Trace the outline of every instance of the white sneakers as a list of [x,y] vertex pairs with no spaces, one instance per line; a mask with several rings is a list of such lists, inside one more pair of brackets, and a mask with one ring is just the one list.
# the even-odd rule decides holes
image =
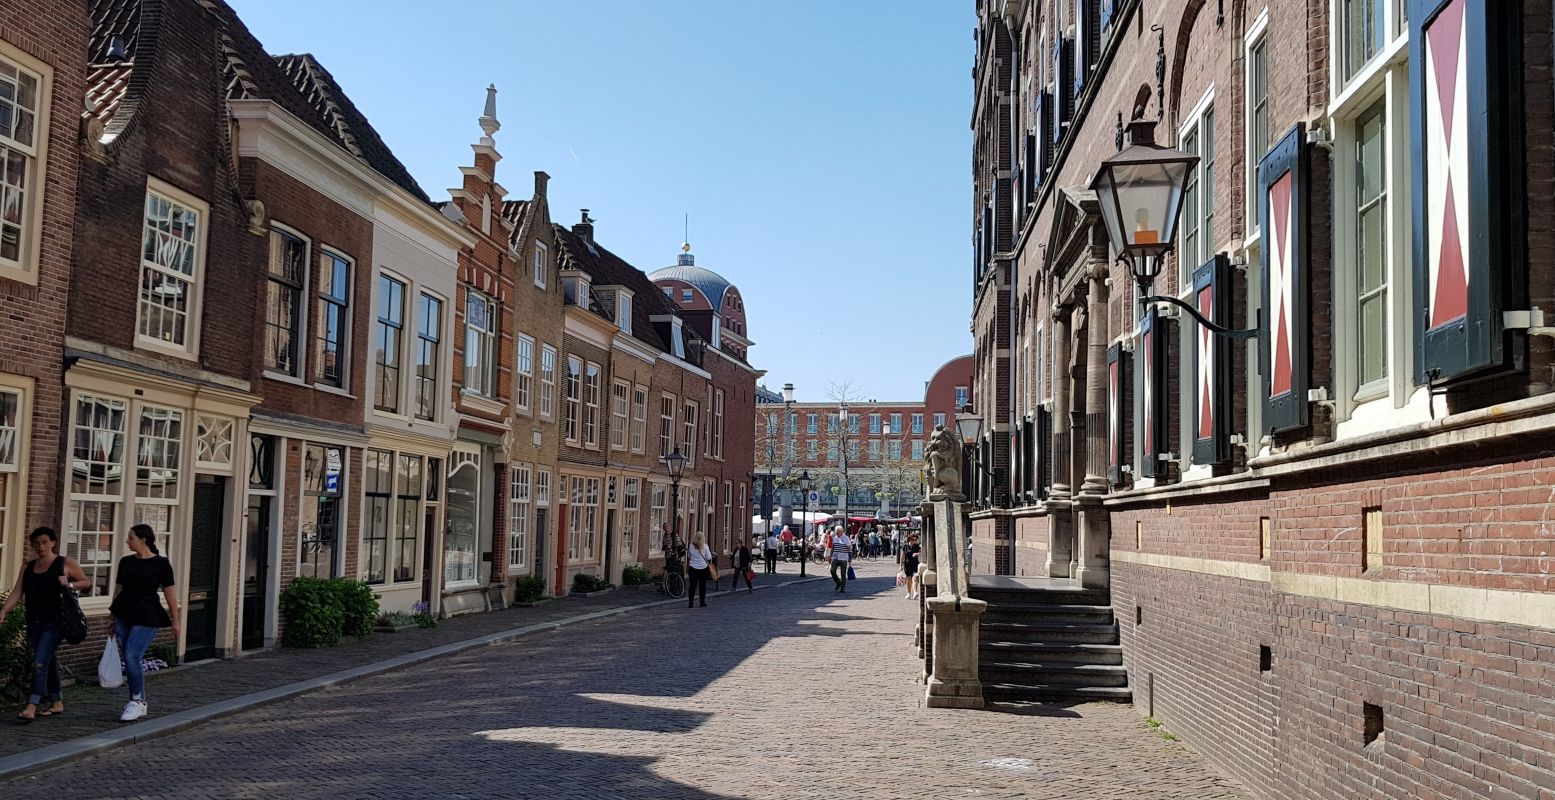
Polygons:
[[133,722],[145,716],[148,712],[148,708],[147,703],[143,700],[131,700],[126,705],[120,719],[121,722]]

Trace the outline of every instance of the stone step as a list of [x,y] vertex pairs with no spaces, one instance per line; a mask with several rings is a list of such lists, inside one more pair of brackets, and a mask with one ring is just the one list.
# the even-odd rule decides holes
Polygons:
[[1126,687],[1041,684],[984,683],[982,687],[985,701],[999,703],[1053,701],[1106,701],[1127,702],[1131,700],[1131,691]]
[[1067,685],[1101,687],[1126,687],[1128,683],[1127,671],[1121,665],[1100,665],[1059,662],[1055,663],[1041,663],[996,661],[980,663],[979,677],[985,683],[993,683],[1017,685],[1033,684],[1046,685]]
[[993,588],[978,587],[974,585],[970,592],[972,597],[983,600],[993,605],[1013,604],[1020,605],[1110,605],[1110,595],[1106,590],[1066,589],[1029,589]]
[[1031,621],[1036,622],[1080,622],[1100,624],[1111,624],[1114,620],[1112,607],[1103,605],[1055,604],[991,604],[982,616],[981,621],[1008,622]]
[[1121,665],[1123,661],[1121,645],[1105,644],[1030,642],[990,642],[985,635],[979,649],[981,662],[992,661],[1025,661],[1045,663],[1058,662],[1093,664]]
[[981,623],[980,637],[981,643],[1009,642],[1020,643],[1067,643],[1118,644],[1118,632],[1116,626],[1111,624],[1022,622],[1010,622],[997,621]]

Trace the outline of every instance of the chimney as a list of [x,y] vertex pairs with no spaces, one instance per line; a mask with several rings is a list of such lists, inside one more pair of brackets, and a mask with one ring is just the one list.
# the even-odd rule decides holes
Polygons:
[[537,197],[545,197],[548,186],[549,176],[546,172],[537,170],[534,174],[534,195]]
[[581,221],[572,227],[572,232],[587,242],[593,243],[594,226],[593,225],[594,220],[590,218],[588,209],[581,209]]

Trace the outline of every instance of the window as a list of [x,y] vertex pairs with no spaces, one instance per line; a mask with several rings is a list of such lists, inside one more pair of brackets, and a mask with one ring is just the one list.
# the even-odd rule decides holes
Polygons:
[[621,536],[622,555],[635,559],[639,529],[640,509],[639,487],[640,479],[632,477],[624,478]]
[[302,339],[303,315],[302,295],[308,257],[308,244],[304,239],[288,231],[276,229],[271,231],[267,279],[264,369],[294,377],[300,375],[299,343]]
[[848,422],[849,434],[856,435],[860,433],[861,417],[855,414],[849,416]]
[[[21,447],[20,426],[22,402],[20,393],[10,390],[0,389],[0,473],[15,472],[20,469],[20,451]],[[4,503],[5,495],[0,491],[0,504]],[[4,531],[3,520],[0,520],[0,534]]]
[[[443,304],[441,300],[426,294],[419,296],[417,347],[414,381],[415,385],[415,417],[426,420],[435,420],[438,406],[441,317],[443,313]],[[393,377],[397,393],[398,377],[397,359]],[[394,335],[396,354],[398,350],[398,331]]]
[[880,439],[869,440],[869,459],[872,461],[880,461],[882,449]]
[[556,349],[548,345],[543,345],[541,351],[541,380],[540,411],[541,417],[552,418],[554,411],[554,400],[556,392],[556,379],[557,353]]
[[1248,67],[1247,84],[1248,142],[1249,200],[1248,229],[1256,229],[1260,223],[1257,207],[1257,164],[1269,149],[1269,128],[1270,124],[1268,86],[1268,40],[1266,35],[1260,34],[1249,47],[1247,57]]
[[[193,355],[198,331],[198,286],[203,268],[203,204],[157,181],[147,190],[141,251],[141,274],[138,307],[137,340],[140,344],[186,356]],[[14,169],[7,165],[5,183]],[[5,98],[0,97],[0,109],[5,109]],[[4,73],[0,71],[0,86],[4,86]],[[20,217],[7,221],[20,225]]]
[[628,334],[632,333],[632,324],[633,296],[629,291],[618,288],[616,298],[616,319],[619,330]]
[[338,577],[337,544],[342,526],[341,517],[345,461],[345,452],[342,448],[308,443],[303,448],[303,482],[304,496],[301,517],[298,576],[326,578]]
[[674,449],[674,435],[676,400],[674,396],[666,394],[661,397],[660,453],[661,457],[670,455]]
[[630,445],[631,452],[638,453],[644,452],[645,443],[647,390],[643,387],[637,386],[633,388],[631,418]]
[[738,535],[741,541],[745,541],[746,526],[750,516],[747,510],[747,484],[742,481],[739,485],[739,497],[738,504],[735,509],[736,534]]
[[[567,495],[568,501],[567,519],[568,523],[568,561],[577,561],[581,559],[582,526],[583,512],[582,508],[584,492],[582,477],[571,477],[571,493]],[[568,478],[564,475],[562,481],[563,492],[567,492]]]
[[534,340],[529,336],[520,334],[517,339],[516,346],[516,381],[514,398],[515,406],[520,410],[526,412],[530,411],[534,364]]
[[869,433],[872,435],[877,435],[881,433],[881,428],[882,418],[880,414],[872,412],[869,416]]
[[686,467],[695,467],[695,447],[699,410],[698,405],[692,401],[686,401],[683,408],[683,433],[681,445],[681,453],[687,457]]
[[379,283],[378,312],[374,340],[375,351],[376,393],[375,408],[396,414],[400,409],[401,332],[403,327],[404,299],[405,284],[388,276],[380,276]]
[[81,395],[75,399],[72,426],[72,452],[69,512],[64,552],[78,561],[91,585],[87,596],[107,596],[111,591],[115,548],[121,525],[119,510],[124,494],[123,475],[129,409],[127,401]]
[[691,289],[683,289],[682,292],[681,303],[691,303],[693,300],[693,293]]
[[314,382],[344,389],[350,361],[347,350],[350,322],[348,314],[351,264],[345,257],[325,250],[321,253],[318,279],[318,298],[319,316],[314,349]]
[[936,428],[944,426],[946,421],[946,413],[933,413],[933,423]]
[[899,434],[903,433],[903,415],[900,413],[892,413],[890,416],[890,429],[892,433]]
[[1387,154],[1385,100],[1378,102],[1360,115],[1355,124],[1355,165],[1356,244],[1358,381],[1362,387],[1385,379],[1387,375],[1387,339],[1388,253],[1386,165]]
[[480,456],[478,452],[455,450],[449,462],[450,469],[447,479],[447,516],[444,549],[444,580],[446,585],[471,584],[477,580],[478,548],[482,504],[481,489],[482,484]]
[[858,461],[860,454],[860,442],[856,439],[848,441],[847,451],[849,461]]
[[1385,0],[1339,0],[1340,23],[1338,27],[1341,77],[1344,83],[1355,77],[1370,60],[1379,53],[1387,39],[1384,14]]
[[[394,502],[394,547],[393,578],[395,582],[419,581],[417,566],[417,549],[418,533],[422,524],[421,500],[423,496],[423,458],[408,454],[399,454],[396,478],[396,496]],[[429,477],[432,472],[432,467],[428,466],[425,471]],[[435,496],[429,491],[425,493],[429,500]]]
[[923,459],[923,454],[924,444],[923,440],[913,440],[911,444],[911,459],[917,461]]
[[724,481],[724,500],[721,530],[723,534],[726,549],[732,549],[730,546],[729,537],[733,530],[731,526],[731,520],[733,501],[733,485],[731,481]]
[[666,527],[667,517],[669,486],[659,483],[654,483],[651,487],[649,549],[649,558],[663,556],[663,541],[667,532]]
[[182,431],[183,412],[177,410],[140,405],[138,415],[136,485],[133,512],[134,521],[150,525],[160,536],[161,552],[176,562],[178,557],[174,552],[179,543],[175,537],[178,505],[180,494]]
[[1189,116],[1180,139],[1182,150],[1201,158],[1195,168],[1188,173],[1184,189],[1182,219],[1182,254],[1179,260],[1180,268],[1179,288],[1186,288],[1191,282],[1192,272],[1209,258],[1214,248],[1213,220],[1214,216],[1214,173],[1215,159],[1214,136],[1214,112],[1208,96],[1196,111]]
[[827,414],[827,432],[830,434],[837,434],[839,431],[839,417],[835,414]]
[[611,416],[610,445],[612,450],[625,450],[627,446],[628,422],[628,398],[629,386],[623,382],[617,381],[612,383],[611,392]]
[[716,389],[713,394],[712,417],[710,424],[710,431],[711,443],[710,454],[716,458],[722,458],[723,454],[724,403],[725,395],[723,389]]
[[965,386],[955,386],[955,393],[956,409],[959,410],[970,402],[970,398],[969,387]]
[[508,562],[510,569],[513,573],[526,573],[528,569],[528,547],[533,510],[531,490],[531,467],[527,464],[514,463],[510,470],[510,492]]
[[818,457],[818,442],[814,439],[808,439],[805,441],[806,451],[806,459],[812,461],[816,460]]
[[893,460],[900,460],[902,456],[902,444],[901,440],[890,440],[888,446],[889,458]]
[[834,462],[838,460],[839,456],[839,445],[837,441],[833,440],[827,442],[827,457],[828,461]]
[[600,445],[599,426],[600,413],[601,369],[598,365],[590,362],[586,365],[583,384],[583,443],[585,447],[598,449]]
[[818,414],[806,414],[806,434],[813,436],[818,434]]
[[497,397],[496,376],[497,318],[498,314],[497,305],[493,299],[472,289],[466,289],[466,329],[463,389],[490,398]]
[[363,544],[365,567],[364,580],[370,584],[378,584],[386,581],[394,457],[393,453],[377,450],[368,450],[364,460],[365,519],[363,529]]
[[548,263],[548,246],[544,243],[536,240],[532,266],[534,286],[543,289],[547,288]]
[[921,435],[924,431],[923,429],[924,417],[923,413],[914,413],[911,417],[912,434]]
[[551,499],[551,473],[549,469],[541,468],[535,472],[535,480],[534,493],[536,505],[540,507],[549,507]]
[[789,412],[787,418],[788,428],[787,433],[790,437],[798,434],[799,427],[798,420],[798,412]]
[[48,105],[47,82],[42,72],[34,72],[6,58],[13,52],[5,47],[5,55],[0,57],[0,120],[5,121],[0,126],[0,269],[32,274],[38,246],[40,219],[39,142],[46,139],[46,131],[40,131],[39,115]]
[[567,374],[565,380],[564,411],[564,438],[568,443],[579,444],[579,436],[581,412],[582,378],[583,361],[570,355],[567,359]]

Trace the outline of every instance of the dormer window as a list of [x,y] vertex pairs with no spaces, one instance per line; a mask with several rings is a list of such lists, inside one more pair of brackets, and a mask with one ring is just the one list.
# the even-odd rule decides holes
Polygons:
[[712,329],[711,344],[715,349],[721,346],[721,318],[715,315],[712,322]]
[[591,289],[590,275],[580,270],[564,270],[561,274],[565,303],[588,308]]
[[633,304],[633,294],[625,289],[618,289],[616,293],[616,320],[619,330],[628,334],[632,333],[633,320],[632,316]]
[[672,352],[675,357],[682,359],[686,358],[686,349],[683,331],[680,320],[677,317],[672,324],[672,334],[671,336]]
[[688,304],[693,302],[693,293],[691,289],[682,289],[681,302]]

